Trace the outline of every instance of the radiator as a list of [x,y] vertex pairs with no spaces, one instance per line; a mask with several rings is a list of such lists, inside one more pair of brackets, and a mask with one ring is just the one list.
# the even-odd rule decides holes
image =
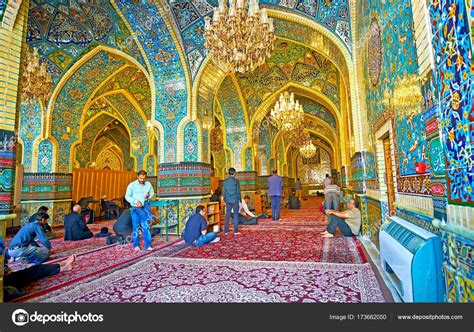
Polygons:
[[443,302],[444,286],[441,269],[442,255],[440,238],[436,235],[409,222],[396,216],[391,216],[389,221],[383,224],[379,233],[380,247],[380,254],[382,266],[400,296],[404,302]]

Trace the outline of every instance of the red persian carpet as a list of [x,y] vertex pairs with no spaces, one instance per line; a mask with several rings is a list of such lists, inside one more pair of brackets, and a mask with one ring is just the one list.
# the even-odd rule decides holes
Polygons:
[[[82,281],[87,278],[96,276],[100,276],[113,269],[123,267],[129,264],[152,254],[168,246],[170,246],[174,243],[166,243],[160,238],[154,238],[152,243],[156,250],[151,252],[143,250],[137,253],[134,253],[131,245],[121,245],[115,244],[92,249],[92,250],[79,254],[72,270],[60,273],[56,275],[33,282],[23,289],[28,294],[16,300],[16,302],[22,302],[33,299],[39,296],[47,294],[50,292],[75,283]],[[46,263],[56,263],[62,259],[50,261]],[[37,302],[36,299],[31,302]]]
[[227,235],[220,234],[221,241],[198,247],[188,247],[179,252],[174,254],[174,257],[216,259],[249,260],[284,261],[317,262],[356,264],[364,263],[367,261],[358,241],[355,237],[335,237],[330,239],[324,238],[319,234],[322,229],[318,229],[295,227],[286,227],[262,229],[263,228],[254,229],[250,227],[240,230],[242,234],[236,237],[231,232]]
[[[52,247],[50,251],[50,257],[48,258],[48,262],[67,257],[73,254],[79,254],[91,251],[91,250],[105,246],[106,241],[106,237],[97,238],[93,238],[77,241],[64,241],[64,232],[63,228],[54,228],[54,239],[50,240]],[[88,225],[89,228],[93,234],[99,233],[102,227],[108,227],[109,232],[113,233],[112,226],[115,220],[108,220],[110,221],[105,221]],[[18,261],[16,262],[9,263],[9,266],[12,271],[17,271],[34,265]],[[13,238],[8,238],[8,242],[9,244]]]
[[69,290],[58,293],[44,301],[49,302],[98,303],[109,302],[248,302],[345,302],[352,303],[385,302],[381,289],[369,264],[340,264],[318,263],[251,261],[207,260],[158,257],[150,257],[138,263],[87,283],[80,284]]

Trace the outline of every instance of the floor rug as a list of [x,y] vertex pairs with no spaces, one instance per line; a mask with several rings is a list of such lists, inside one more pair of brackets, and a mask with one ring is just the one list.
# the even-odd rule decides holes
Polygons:
[[[81,281],[92,276],[99,275],[115,268],[122,267],[148,256],[172,244],[163,242],[160,238],[152,240],[155,251],[150,252],[143,250],[137,253],[134,253],[131,245],[120,245],[116,244],[93,249],[87,252],[78,255],[73,267],[73,270],[60,273],[56,275],[33,282],[22,290],[28,294],[16,300],[16,302],[22,302],[32,299],[50,292]],[[56,263],[62,259],[50,261],[46,263]]]
[[253,228],[241,229],[241,235],[235,237],[232,232],[227,235],[220,234],[221,241],[198,247],[186,247],[180,252],[175,253],[174,257],[191,258],[249,260],[282,261],[317,262],[356,264],[366,263],[366,257],[358,247],[360,243],[356,238],[337,236],[330,239],[321,237],[319,233],[320,229],[288,227],[284,228]]
[[46,302],[102,303],[123,302],[253,302],[341,302],[352,303],[385,302],[381,289],[369,264],[339,264],[287,262],[248,261],[182,259],[159,257],[150,257],[138,263],[87,283],[80,284],[70,290],[49,298]]

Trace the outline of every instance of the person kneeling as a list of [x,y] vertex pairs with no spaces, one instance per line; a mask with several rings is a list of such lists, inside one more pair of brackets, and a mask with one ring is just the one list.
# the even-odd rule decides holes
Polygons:
[[322,237],[331,238],[338,227],[343,235],[347,237],[358,235],[360,230],[361,222],[361,212],[356,206],[355,200],[350,200],[348,206],[348,210],[341,212],[336,211],[332,210],[326,210],[326,215],[328,215],[329,221],[326,231],[322,232]]
[[217,237],[215,232],[207,232],[207,222],[204,217],[206,214],[206,208],[202,205],[196,206],[196,212],[194,215],[190,216],[186,224],[184,232],[184,237],[185,243],[194,245],[195,246],[200,246],[212,242],[218,242],[220,239]]
[[73,212],[65,216],[64,223],[64,240],[70,240],[74,241],[86,239],[93,237],[92,233],[89,229],[86,224],[87,220],[86,221],[81,213],[82,209],[80,205],[75,205],[73,208]]
[[[72,266],[76,258],[75,254],[66,259],[55,264],[45,264],[41,263],[36,265],[31,266],[25,269],[13,272],[8,268],[8,252],[6,252],[7,256],[4,262],[4,268],[5,274],[3,278],[4,301],[7,302],[25,294],[22,289],[32,282],[43,278],[57,274],[61,272],[72,270]],[[0,235],[0,256],[2,255],[5,247],[2,237]]]
[[[26,260],[28,263],[39,264],[45,261],[49,256],[49,251],[52,247],[44,232],[43,227],[48,221],[50,215],[44,213],[37,216],[37,220],[34,222],[28,223],[22,226],[11,242],[7,252],[12,261],[21,260]],[[41,247],[37,244],[35,239],[36,239],[45,247]]]
[[292,191],[290,194],[287,206],[288,209],[300,209],[300,201],[298,197],[294,195],[296,194]]

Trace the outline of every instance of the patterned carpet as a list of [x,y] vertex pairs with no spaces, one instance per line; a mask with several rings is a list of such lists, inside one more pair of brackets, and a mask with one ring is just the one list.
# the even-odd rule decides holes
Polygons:
[[248,229],[241,229],[242,236],[234,236],[230,233],[226,235],[220,234],[221,242],[198,247],[189,247],[176,254],[175,257],[190,258],[245,260],[286,261],[313,262],[324,262],[354,264],[366,263],[366,259],[359,247],[360,245],[356,238],[336,237],[331,239],[323,238],[318,233],[324,229],[304,227],[288,227],[251,229],[250,225]]
[[[257,225],[239,227],[242,235],[238,236],[220,234],[222,241],[200,247],[191,247],[175,236],[174,242],[166,243],[158,236],[152,241],[156,251],[134,254],[130,245],[115,245],[105,246],[105,238],[66,242],[61,238],[53,240],[53,251],[49,262],[56,262],[73,253],[78,255],[73,270],[34,282],[24,290],[28,293],[16,302],[384,302],[382,291],[357,239],[344,237],[337,233],[333,239],[323,239],[319,233],[324,230],[327,223],[325,216],[319,212],[321,198],[312,198],[304,202],[301,210],[282,209],[282,224],[263,220]],[[91,229],[95,234],[105,225],[111,232],[113,220],[91,225]],[[56,236],[62,236],[61,232],[56,232]]]
[[374,274],[369,264],[339,264],[317,263],[210,260],[155,257],[150,257],[138,263],[110,274],[102,278],[78,286],[49,298],[45,302],[83,302],[87,303],[118,302],[284,302],[347,302],[352,303],[385,302]]
[[[50,240],[52,247],[48,261],[55,261],[69,256],[73,254],[79,254],[91,251],[91,250],[105,246],[106,238],[92,238],[79,241],[64,241],[64,232],[63,228],[54,228],[54,239]],[[110,220],[87,225],[93,234],[99,233],[102,227],[108,227],[109,231],[113,233],[112,227],[115,220]],[[13,271],[21,270],[30,266],[33,264],[24,263],[20,261],[9,263],[9,268]],[[7,239],[6,243],[10,243],[12,239],[11,237]]]

